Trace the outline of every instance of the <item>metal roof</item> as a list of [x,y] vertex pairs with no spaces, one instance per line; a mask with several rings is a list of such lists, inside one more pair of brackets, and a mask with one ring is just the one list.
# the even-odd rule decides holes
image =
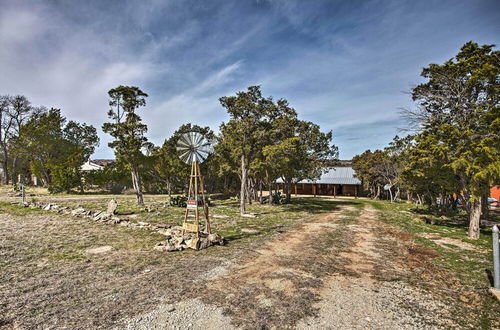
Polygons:
[[[361,181],[355,177],[355,171],[350,167],[333,167],[324,170],[328,170],[323,173],[319,179],[315,180],[302,180],[297,183],[306,183],[313,184],[311,183],[324,184],[338,184],[357,185],[361,185]],[[283,179],[279,179],[275,182],[279,183],[283,183]]]

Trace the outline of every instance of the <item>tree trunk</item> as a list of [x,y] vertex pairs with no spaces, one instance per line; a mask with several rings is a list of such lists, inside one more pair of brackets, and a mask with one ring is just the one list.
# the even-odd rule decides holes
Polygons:
[[246,198],[249,205],[253,204],[252,203],[251,183],[251,181],[247,172],[246,178],[247,176],[246,191]]
[[263,195],[262,180],[260,180],[259,183],[259,192],[260,190],[259,199],[259,203],[262,204],[263,204]]
[[286,203],[290,203],[291,199],[291,189],[292,183],[290,182],[286,182]]
[[242,215],[246,213],[245,202],[246,184],[247,182],[245,160],[244,155],[243,154],[241,157],[241,175],[240,204],[240,214]]
[[482,195],[482,213],[483,219],[488,219],[489,215],[489,206],[488,199],[488,195],[487,193]]
[[144,204],[142,189],[142,185],[141,178],[140,176],[137,168],[133,167],[132,172],[131,170],[132,177],[132,181],[136,194],[136,198],[137,204],[143,206]]
[[[48,171],[47,171],[44,167],[43,172],[45,179],[45,185],[43,186],[48,186],[51,182],[51,178]],[[17,184],[17,174],[14,178],[13,176],[13,181],[12,179],[14,185]]]
[[4,146],[4,150],[3,152],[4,156],[2,164],[3,170],[3,183],[7,185],[9,183],[9,179],[8,160],[8,154],[6,149]]
[[79,183],[80,193],[83,194],[84,194],[84,184],[82,179],[81,178]]
[[[17,170],[16,172],[17,164],[17,157],[14,157],[13,161],[12,162],[12,177],[11,181],[14,186],[17,184]],[[47,175],[46,173],[43,174],[46,176],[47,184],[49,184],[50,179]]]
[[256,202],[257,201],[258,195],[256,179],[252,178],[251,179],[250,181],[251,185],[251,200]]
[[268,204],[271,205],[273,204],[272,195],[273,197],[272,188],[272,182],[269,182],[269,188],[268,186],[269,192]]
[[393,203],[393,200],[392,187],[388,189],[390,197],[390,202]]
[[471,239],[475,239],[475,240],[479,239],[480,235],[480,224],[481,208],[482,202],[481,204],[481,199],[480,197],[476,197],[473,202],[472,201],[470,207],[469,220],[469,224],[468,237]]
[[269,173],[266,168],[266,180],[268,184],[269,195],[268,198],[268,205],[272,205],[272,183],[269,176]]
[[380,197],[380,185],[377,185],[377,192],[375,196],[373,198],[374,200],[378,200]]

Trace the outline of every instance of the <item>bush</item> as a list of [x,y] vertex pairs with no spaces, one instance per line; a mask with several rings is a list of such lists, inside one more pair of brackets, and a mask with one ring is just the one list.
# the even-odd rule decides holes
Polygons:
[[273,205],[274,204],[279,204],[277,205],[286,204],[286,196],[281,194],[281,192],[275,192],[272,196]]
[[185,196],[175,196],[170,198],[170,205],[173,206],[182,207],[186,207],[187,205],[187,197]]
[[[170,206],[182,207],[186,207],[187,205],[187,197],[182,195],[180,196],[175,196],[170,198]],[[205,196],[205,203],[209,206],[213,206],[213,204],[209,196]],[[199,200],[200,200],[201,203],[201,197]]]
[[[281,192],[276,192],[271,195],[272,199],[272,203],[278,205],[286,204],[286,196],[281,194]],[[263,198],[263,203],[266,203],[268,200],[269,196],[267,196]]]

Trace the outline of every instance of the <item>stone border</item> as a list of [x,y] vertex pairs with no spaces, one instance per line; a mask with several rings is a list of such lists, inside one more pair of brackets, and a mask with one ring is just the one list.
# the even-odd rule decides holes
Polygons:
[[[135,229],[146,229],[155,231],[163,235],[165,234],[165,229],[171,227],[171,225],[153,225],[146,222],[139,221],[137,224],[131,222],[127,219],[121,218],[113,214],[102,211],[94,211],[85,209],[81,207],[72,210],[70,207],[62,206],[55,203],[25,202],[23,207],[28,207],[34,209],[40,209],[51,212],[86,218],[99,222],[112,225],[118,225]],[[20,203],[12,203],[16,205]]]
[[[74,209],[65,206],[61,206],[55,203],[25,202],[23,207],[28,207],[34,209],[38,208],[46,211],[91,219],[98,222],[111,225],[117,225],[127,227],[133,229],[144,229],[151,230],[165,236],[165,240],[158,243],[153,249],[160,251],[179,251],[189,248],[197,250],[203,249],[215,245],[224,245],[224,238],[217,234],[208,234],[201,232],[198,239],[194,233],[183,233],[182,227],[169,225],[154,225],[140,221],[136,224],[131,222],[127,219],[120,218],[114,214],[117,204],[113,198],[108,205],[108,212],[87,210],[81,207]],[[20,204],[16,202],[11,204]],[[109,207],[113,203],[113,207]]]

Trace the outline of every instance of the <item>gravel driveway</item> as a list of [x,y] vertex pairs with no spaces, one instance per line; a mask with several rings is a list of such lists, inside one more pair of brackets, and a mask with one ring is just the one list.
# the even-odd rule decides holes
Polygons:
[[181,300],[173,304],[159,305],[157,309],[149,313],[127,321],[126,329],[229,329],[238,328],[257,329],[280,328],[313,329],[410,329],[456,327],[449,315],[448,307],[437,298],[411,286],[404,281],[406,268],[399,258],[391,257],[390,249],[397,249],[401,243],[392,237],[381,235],[382,229],[388,225],[378,220],[376,211],[366,204],[362,210],[346,205],[339,210],[316,218],[291,231],[268,242],[238,262],[218,267],[218,274],[212,274],[200,287],[199,297]]

